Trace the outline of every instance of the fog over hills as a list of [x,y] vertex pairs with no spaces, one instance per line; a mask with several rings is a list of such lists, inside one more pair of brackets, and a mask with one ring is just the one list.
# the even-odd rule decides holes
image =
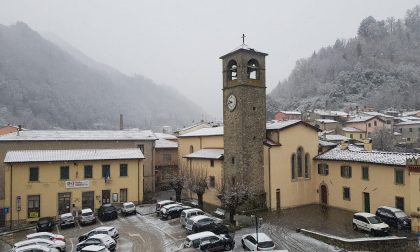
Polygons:
[[124,114],[124,127],[149,128],[157,130],[160,126],[167,125],[175,127],[180,127],[201,119],[204,113],[201,109],[170,87],[157,85],[152,81],[142,76],[127,76],[106,65],[96,62],[58,38],[50,34],[42,36],[24,23],[19,22],[14,25],[8,26],[0,25],[0,125],[10,123],[33,129],[61,128],[68,129],[115,129],[119,127],[119,114]]
[[296,66],[287,80],[280,82],[268,97],[267,107],[269,116],[281,109],[293,109],[304,110],[317,108],[336,109],[346,109],[365,106],[372,107],[379,110],[388,108],[403,109],[420,109],[420,5],[408,11],[403,19],[388,18],[384,20],[377,20],[372,17],[365,18],[361,23],[355,38],[344,40],[338,38],[333,46],[324,47],[314,52],[311,57],[297,61]]

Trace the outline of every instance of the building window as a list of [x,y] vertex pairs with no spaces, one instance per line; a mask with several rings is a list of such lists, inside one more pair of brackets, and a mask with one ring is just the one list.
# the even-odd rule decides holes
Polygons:
[[140,144],[136,146],[140,149],[144,156],[144,145],[142,144]]
[[211,188],[215,188],[215,176],[210,176],[209,179],[209,187]]
[[410,142],[411,140],[411,138],[407,138],[407,141]]
[[248,61],[247,71],[248,77],[248,79],[254,79],[256,80],[260,78],[259,75],[259,66],[258,62],[254,59],[252,59]]
[[399,128],[399,132],[402,133],[402,128]]
[[386,120],[386,124],[391,124],[391,121],[390,120]]
[[64,166],[60,167],[60,179],[63,180],[68,180],[69,178],[69,167],[67,166]]
[[33,167],[29,168],[29,181],[39,181],[39,168],[37,167]]
[[409,128],[409,132],[413,132],[412,128]]
[[93,172],[92,165],[85,165],[84,168],[84,178],[93,178]]
[[404,170],[400,169],[395,169],[395,184],[399,185],[403,185],[404,183]]
[[377,121],[374,121],[374,126],[377,126]]
[[193,153],[194,152],[194,148],[193,145],[190,145],[189,149],[189,153]]
[[343,200],[347,200],[350,201],[350,188],[348,187],[343,187]]
[[128,193],[127,188],[122,188],[124,189],[120,189],[120,202],[127,202],[127,197]]
[[353,139],[353,134],[350,134],[350,138]]
[[309,153],[306,153],[305,156],[305,165],[304,174],[305,178],[309,178],[310,168],[310,157]]
[[360,135],[360,139],[363,139],[363,135],[361,133]]
[[235,158],[233,156],[231,159],[231,163],[234,164],[235,162]]
[[368,123],[368,127],[371,127],[371,123]]
[[318,174],[326,176],[330,173],[329,172],[328,164],[320,163],[322,164],[318,164]]
[[351,178],[352,176],[352,170],[351,166],[349,166],[343,165],[345,166],[341,166],[341,177],[347,178]]
[[210,166],[213,167],[214,167],[214,160],[210,160]]
[[172,159],[172,158],[171,154],[165,153],[163,155],[163,160],[167,161],[171,161]]
[[105,178],[109,178],[111,174],[110,173],[110,165],[102,165],[102,177]]
[[294,152],[291,157],[291,169],[292,179],[296,179],[296,155]]
[[237,75],[237,65],[236,61],[232,60],[230,61],[229,62],[227,67],[228,79],[229,80],[236,80],[238,76]]
[[298,177],[302,177],[303,175],[303,148],[301,147],[299,147],[297,151],[297,172],[298,170],[297,175]]
[[128,165],[126,164],[120,164],[120,177],[124,177],[128,176]]
[[369,180],[369,167],[365,166],[363,167],[362,168],[362,179],[365,180]]
[[402,210],[403,212],[404,210],[404,197],[402,197],[396,196],[395,199],[395,207]]
[[40,195],[29,195],[27,199],[28,199],[28,218],[39,218],[40,216]]

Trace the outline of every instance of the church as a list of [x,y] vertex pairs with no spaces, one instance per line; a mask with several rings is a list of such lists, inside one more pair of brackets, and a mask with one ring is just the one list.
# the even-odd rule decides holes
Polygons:
[[353,211],[375,212],[377,207],[383,205],[397,207],[409,213],[420,212],[420,155],[413,153],[380,152],[372,150],[372,144],[367,140],[363,147],[350,145],[346,141],[325,151],[318,137],[319,129],[301,120],[275,121],[266,121],[266,78],[265,58],[268,54],[254,50],[244,45],[221,57],[223,70],[223,126],[202,128],[179,135],[179,167],[192,171],[199,170],[206,173],[208,187],[203,196],[204,203],[216,206],[223,206],[218,196],[226,181],[237,180],[241,181],[255,194],[263,196],[265,207],[271,210],[277,210],[311,204],[320,204]]

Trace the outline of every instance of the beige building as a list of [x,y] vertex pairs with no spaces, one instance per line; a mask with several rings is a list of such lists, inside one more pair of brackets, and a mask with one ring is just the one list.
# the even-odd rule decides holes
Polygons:
[[9,212],[6,216],[6,220],[20,221],[36,221],[39,217],[52,216],[57,216],[62,213],[75,212],[84,208],[97,209],[101,204],[108,203],[118,204],[129,201],[138,203],[143,201],[143,182],[144,176],[143,161],[144,157],[139,147],[129,149],[83,149],[61,150],[30,150],[8,151],[4,160],[5,166],[5,184],[6,194],[5,205],[9,208]]
[[362,130],[356,128],[350,127],[343,127],[341,131],[342,135],[350,139],[355,139],[353,140],[361,141],[365,139],[366,139],[366,132]]
[[178,173],[178,147],[177,138],[173,136],[168,137],[167,134],[163,134],[155,133],[155,134],[159,139],[155,143],[155,184],[156,190],[165,190],[169,188],[169,183],[171,178]]

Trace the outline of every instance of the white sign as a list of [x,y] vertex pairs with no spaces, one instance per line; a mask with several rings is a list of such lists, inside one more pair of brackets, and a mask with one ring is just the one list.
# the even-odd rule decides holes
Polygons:
[[66,181],[65,184],[66,182],[66,187],[67,189],[76,188],[85,188],[90,186],[90,181],[88,180],[79,180],[77,181]]

